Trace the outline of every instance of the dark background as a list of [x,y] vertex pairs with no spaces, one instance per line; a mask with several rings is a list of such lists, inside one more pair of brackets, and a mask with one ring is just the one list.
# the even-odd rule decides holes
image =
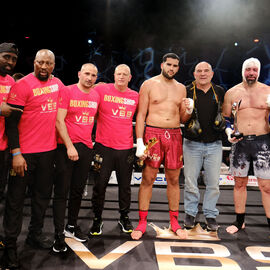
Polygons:
[[[190,83],[193,79],[193,71],[196,64],[203,60],[208,61],[212,66],[215,72],[214,82],[222,85],[227,89],[241,81],[241,69],[243,61],[250,57],[258,57],[262,64],[260,81],[270,84],[270,42],[269,15],[270,1],[266,0],[123,0],[96,0],[58,1],[53,1],[19,1],[9,2],[6,7],[2,2],[0,12],[0,42],[14,42],[18,45],[20,52],[19,58],[15,72],[30,73],[33,69],[33,60],[37,50],[44,48],[52,49],[56,56],[56,65],[55,74],[66,84],[76,83],[77,79],[77,72],[83,63],[92,62],[98,66],[99,72],[99,81],[111,82],[113,78],[113,71],[116,65],[126,62],[131,68],[133,78],[129,87],[137,90],[145,79],[160,73],[160,64],[162,56],[166,53],[171,51],[177,53],[181,57],[180,69],[176,79],[185,84]],[[256,37],[260,42],[253,42]],[[90,38],[93,44],[87,43]]]

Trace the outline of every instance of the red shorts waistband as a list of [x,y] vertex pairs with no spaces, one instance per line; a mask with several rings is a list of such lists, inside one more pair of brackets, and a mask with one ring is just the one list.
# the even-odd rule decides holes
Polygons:
[[165,134],[163,133],[167,131],[171,134],[178,134],[180,133],[181,135],[181,131],[180,127],[176,128],[163,128],[157,127],[146,125],[145,131],[148,132],[159,134]]

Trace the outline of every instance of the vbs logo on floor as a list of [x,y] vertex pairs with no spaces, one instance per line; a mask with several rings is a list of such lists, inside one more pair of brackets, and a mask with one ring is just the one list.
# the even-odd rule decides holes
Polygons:
[[[270,247],[258,246],[249,246],[245,248],[246,253],[241,250],[237,250],[239,263],[251,258],[254,264],[250,264],[251,268],[241,268],[237,261],[229,258],[232,254],[226,246],[212,242],[220,240],[217,232],[209,232],[205,230],[198,223],[193,229],[188,231],[188,239],[176,241],[178,238],[174,232],[167,228],[162,229],[152,223],[148,224],[156,231],[156,237],[160,239],[174,240],[172,241],[156,241],[153,239],[154,250],[156,258],[156,262],[153,258],[153,264],[158,264],[152,269],[169,270],[201,270],[206,269],[225,270],[241,270],[258,269],[262,270],[270,269],[270,257],[266,256],[270,254]],[[85,245],[71,238],[66,238],[66,242],[69,246],[90,269],[104,269],[122,257],[123,260],[125,256],[133,256],[127,253],[136,248],[142,248],[143,255],[145,252],[144,241],[127,241],[100,258],[96,257]],[[256,263],[264,264],[262,267],[256,267]],[[137,270],[137,263],[133,268]],[[235,252],[233,252],[233,258],[235,258]],[[131,267],[128,269],[134,269]]]

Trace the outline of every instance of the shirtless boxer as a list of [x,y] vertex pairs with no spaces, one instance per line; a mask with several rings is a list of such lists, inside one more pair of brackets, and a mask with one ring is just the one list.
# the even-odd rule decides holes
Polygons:
[[[260,63],[258,59],[254,58],[249,58],[243,63],[242,72],[243,82],[228,90],[225,96],[223,109],[223,113],[226,118],[227,124],[226,132],[229,140],[232,144],[230,163],[230,167],[231,173],[234,177],[235,181],[234,192],[234,200],[236,216],[236,221],[226,229],[228,233],[233,234],[245,227],[244,221],[245,215],[245,208],[247,195],[248,172],[251,160],[253,163],[254,173],[258,180],[258,184],[262,195],[262,200],[269,226],[270,226],[270,151],[269,147],[270,143],[270,130],[268,121],[270,106],[270,87],[257,81],[260,73]],[[241,99],[241,104],[237,116],[238,130],[244,135],[243,139],[237,139],[232,136],[233,132],[229,122],[233,122],[230,120],[232,105],[235,102],[239,103]]]
[[[180,122],[185,122],[190,118],[193,108],[193,101],[186,98],[186,91],[184,85],[176,81],[174,78],[179,69],[179,57],[173,53],[169,53],[163,56],[163,61],[161,65],[161,74],[146,81],[142,84],[140,91],[139,104],[136,122],[137,150],[136,155],[145,161],[145,167],[142,174],[142,181],[139,191],[139,224],[136,229],[132,232],[131,237],[136,240],[141,238],[146,229],[147,223],[147,216],[152,193],[152,187],[161,164],[164,164],[167,183],[167,192],[170,214],[170,225],[172,230],[182,239],[188,238],[186,231],[182,230],[178,222],[178,214],[180,197],[179,176],[182,165],[182,140],[180,128]],[[145,143],[151,138],[155,138],[159,141],[145,153]]]

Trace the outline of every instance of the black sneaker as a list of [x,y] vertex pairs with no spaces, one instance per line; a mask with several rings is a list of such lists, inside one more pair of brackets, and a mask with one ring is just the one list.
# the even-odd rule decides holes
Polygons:
[[53,244],[53,251],[57,253],[59,253],[66,252],[67,250],[67,246],[65,242],[65,237],[64,233],[59,233],[61,234],[55,234],[55,240]]
[[219,227],[218,223],[217,223],[215,218],[205,218],[206,222],[207,228],[209,231],[217,231]]
[[190,229],[194,228],[195,224],[195,217],[192,216],[188,214],[185,215],[184,226],[185,228]]
[[5,248],[3,255],[1,259],[1,267],[4,267],[0,269],[15,269],[19,268],[19,262],[17,254],[17,252],[16,248]]
[[53,243],[52,241],[42,234],[41,233],[37,234],[29,233],[26,239],[26,243],[31,246],[37,248],[46,249],[50,249],[52,247]]
[[91,226],[90,233],[92,235],[101,235],[102,233],[102,231],[103,223],[101,218],[94,218],[92,228]]
[[80,242],[86,242],[88,240],[88,236],[83,233],[82,232],[79,226],[76,226],[66,225],[65,230],[64,232],[66,237],[75,239],[76,240]]
[[131,221],[130,221],[128,216],[126,214],[125,216],[121,216],[119,221],[118,222],[119,225],[122,231],[126,233],[131,233],[133,231],[133,227]]

